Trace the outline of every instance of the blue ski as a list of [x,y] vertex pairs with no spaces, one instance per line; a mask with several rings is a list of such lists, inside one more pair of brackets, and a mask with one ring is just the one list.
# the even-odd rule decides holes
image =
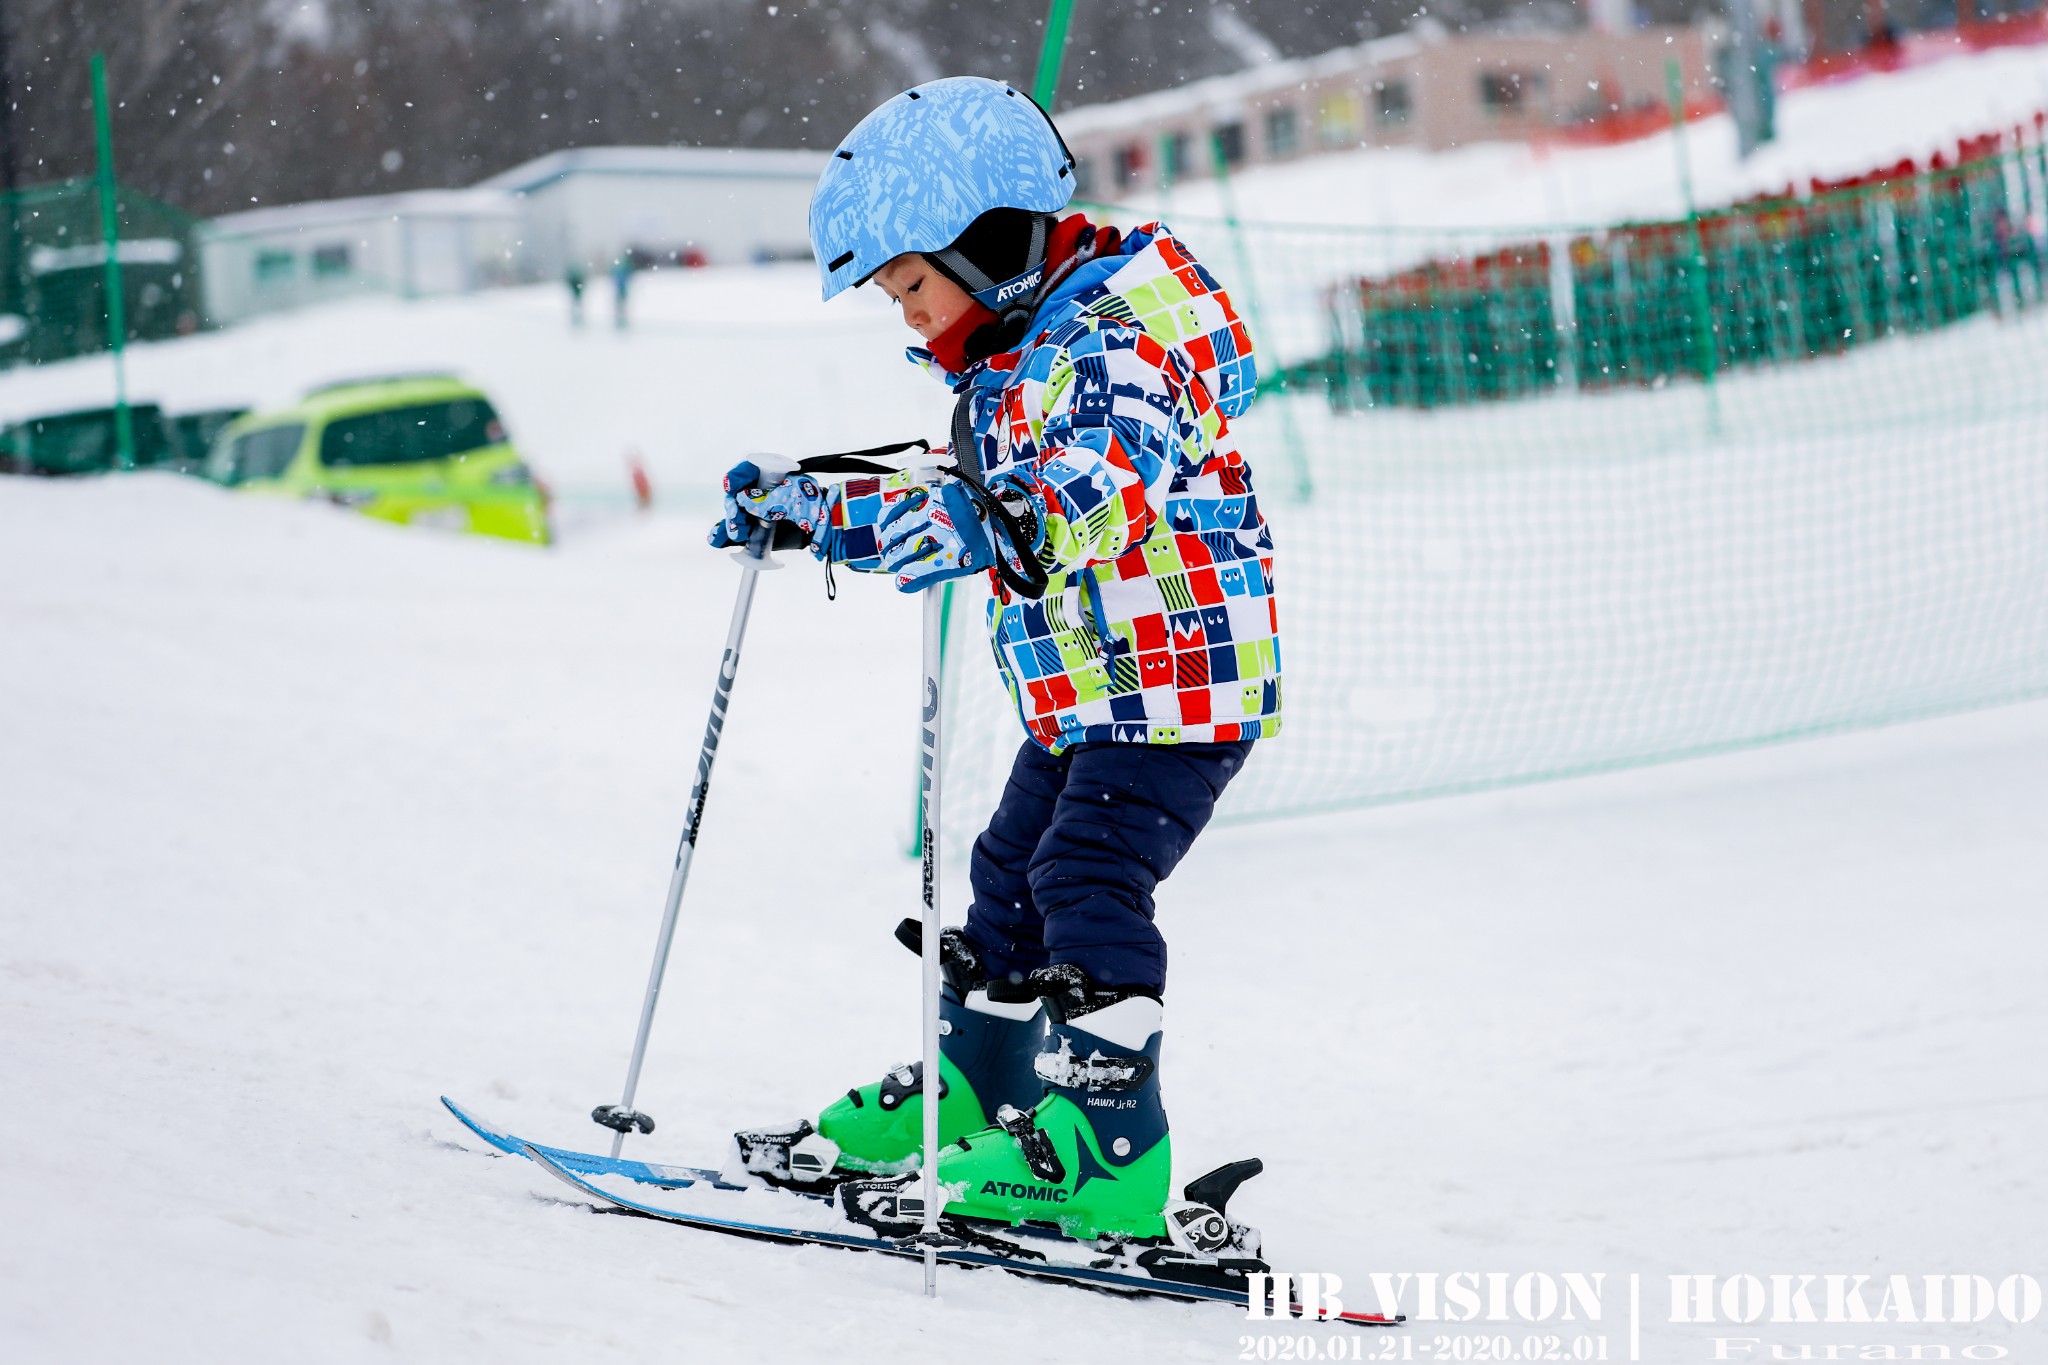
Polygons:
[[[1162,1261],[1152,1274],[1135,1274],[1000,1254],[968,1247],[942,1247],[937,1253],[939,1262],[963,1267],[1000,1269],[1022,1276],[1058,1282],[1115,1294],[1193,1302],[1213,1302],[1244,1310],[1248,1301],[1243,1272],[1218,1265],[1192,1264],[1185,1271],[1223,1282],[1208,1283],[1162,1278],[1173,1273],[1176,1267]],[[608,1192],[551,1157],[546,1150],[527,1143],[524,1153],[545,1171],[605,1208],[712,1232],[787,1245],[811,1245],[872,1252],[909,1260],[921,1260],[924,1251],[913,1242],[900,1242],[839,1232],[805,1229],[736,1220],[658,1207]],[[1392,1326],[1397,1321],[1366,1314],[1345,1313],[1341,1319],[1359,1325]]]
[[668,1188],[684,1188],[698,1184],[729,1190],[753,1188],[726,1181],[718,1171],[697,1167],[675,1166],[592,1154],[531,1143],[494,1126],[444,1095],[440,1101],[459,1121],[494,1148],[511,1155],[526,1156],[535,1151],[566,1170],[592,1175],[617,1175],[639,1183]]

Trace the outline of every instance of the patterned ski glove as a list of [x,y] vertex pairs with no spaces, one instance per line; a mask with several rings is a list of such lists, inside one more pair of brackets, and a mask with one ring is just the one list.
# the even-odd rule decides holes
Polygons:
[[942,477],[933,483],[914,487],[888,509],[877,525],[882,570],[895,574],[900,591],[915,592],[945,580],[987,570],[994,565],[994,550],[981,513],[964,482]]
[[745,545],[756,527],[766,525],[775,528],[770,549],[809,547],[814,555],[824,556],[823,533],[830,527],[832,506],[838,490],[798,471],[795,463],[777,455],[756,455],[734,466],[724,477],[724,516],[711,530],[708,543],[717,548]]

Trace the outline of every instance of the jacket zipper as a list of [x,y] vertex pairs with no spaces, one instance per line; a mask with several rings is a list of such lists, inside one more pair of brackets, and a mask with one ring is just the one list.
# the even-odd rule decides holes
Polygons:
[[1108,629],[1101,596],[1101,589],[1092,565],[1085,565],[1077,570],[1082,580],[1082,592],[1087,601],[1084,608],[1089,616],[1097,639],[1097,653],[1106,663],[1113,664],[1114,656],[1114,639]]

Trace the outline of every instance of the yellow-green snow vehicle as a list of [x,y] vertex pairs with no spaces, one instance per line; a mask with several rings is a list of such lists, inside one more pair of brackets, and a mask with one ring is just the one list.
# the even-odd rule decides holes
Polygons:
[[428,375],[352,381],[315,390],[291,407],[253,413],[232,423],[217,438],[208,459],[207,475],[216,481],[254,491],[328,499],[389,521],[438,527],[545,544],[551,539],[546,492],[512,447],[497,413],[482,392],[451,377]]

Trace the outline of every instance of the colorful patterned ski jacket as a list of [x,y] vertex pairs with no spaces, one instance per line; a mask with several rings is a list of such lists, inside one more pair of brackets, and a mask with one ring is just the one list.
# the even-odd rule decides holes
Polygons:
[[[1036,602],[1009,593],[992,573],[988,623],[997,662],[1028,734],[1053,753],[1079,742],[1183,743],[1253,739],[1277,734],[1280,721],[1280,661],[1271,539],[1230,426],[1256,395],[1256,368],[1247,331],[1219,284],[1167,230],[1154,222],[1132,232],[1108,252],[1085,260],[1055,284],[1018,348],[946,374],[921,347],[909,354],[969,398],[976,460],[985,480],[1020,479],[1043,499],[1047,523],[1039,555],[1051,582]],[[898,480],[849,480],[833,518],[842,529],[871,527],[901,486]]]

